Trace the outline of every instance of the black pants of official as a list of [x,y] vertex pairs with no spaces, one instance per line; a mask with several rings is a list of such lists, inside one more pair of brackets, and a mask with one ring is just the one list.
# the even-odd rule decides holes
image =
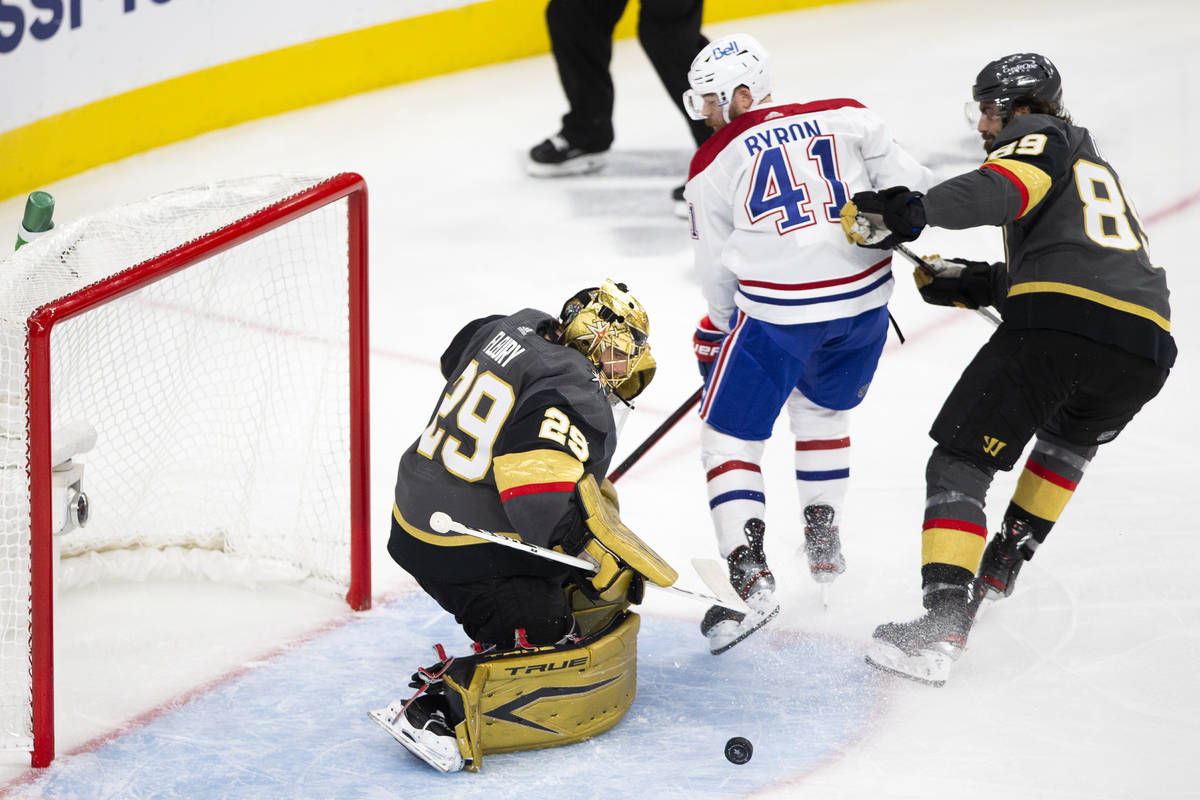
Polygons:
[[[612,34],[627,5],[627,0],[550,0],[546,9],[547,26],[561,82],[569,104],[569,110],[562,120],[562,134],[572,145],[593,151],[608,150],[614,139],[613,119],[614,89],[609,67],[612,53]],[[703,121],[692,121],[683,108],[681,96],[689,88],[687,73],[693,58],[709,42],[700,32],[704,0],[642,0],[638,28],[639,42],[655,69],[671,101],[687,120],[697,147],[712,133]]]

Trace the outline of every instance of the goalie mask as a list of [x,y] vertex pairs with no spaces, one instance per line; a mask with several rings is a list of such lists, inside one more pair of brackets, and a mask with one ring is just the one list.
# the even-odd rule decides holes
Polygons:
[[600,287],[582,290],[564,304],[560,317],[562,329],[561,343],[582,353],[595,366],[601,385],[628,401],[648,385],[655,369],[648,342],[649,319],[644,307],[628,291],[626,285],[607,279]]
[[760,43],[750,34],[734,34],[710,43],[694,59],[688,72],[688,79],[691,89],[683,94],[683,104],[690,117],[695,120],[704,120],[704,94],[715,94],[725,120],[729,122],[729,103],[738,87],[745,86],[753,97],[753,106],[759,105],[771,92],[770,76],[767,70],[767,53]]

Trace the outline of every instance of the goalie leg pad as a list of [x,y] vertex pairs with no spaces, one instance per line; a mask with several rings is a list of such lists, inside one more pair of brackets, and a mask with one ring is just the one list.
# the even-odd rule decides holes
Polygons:
[[445,676],[446,695],[457,723],[453,726],[468,771],[478,771],[484,754],[520,751],[568,744],[594,737],[616,725],[631,707],[636,693],[636,641],[641,619],[635,613],[623,613],[596,637],[569,644],[486,656],[461,665],[456,663]]

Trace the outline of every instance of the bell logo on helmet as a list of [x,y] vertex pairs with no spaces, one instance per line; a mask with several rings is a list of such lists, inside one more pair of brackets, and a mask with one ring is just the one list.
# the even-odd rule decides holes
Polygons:
[[713,47],[713,57],[715,61],[725,57],[737,55],[739,50],[736,40],[728,40],[728,45],[723,45],[719,44]]

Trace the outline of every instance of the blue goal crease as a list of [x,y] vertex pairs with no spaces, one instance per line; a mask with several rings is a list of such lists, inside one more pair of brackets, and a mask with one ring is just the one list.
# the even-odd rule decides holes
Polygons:
[[[457,624],[424,595],[406,595],[350,621],[87,753],[63,757],[8,795],[15,798],[140,797],[419,797],[450,788],[458,798],[493,796],[518,782],[526,790],[572,791],[585,784],[591,796],[624,795],[631,783],[660,798],[747,796],[774,783],[798,778],[861,737],[880,705],[879,691],[855,644],[834,638],[765,632],[717,658],[709,653],[694,621],[643,614],[639,645],[637,699],[623,722],[593,740],[565,747],[486,757],[481,772],[443,775],[410,755],[366,717],[368,711],[410,694],[409,675],[434,661],[432,644],[442,641],[452,654],[470,646]],[[753,760],[739,767],[724,759],[725,741],[739,735],[754,743]],[[439,620],[413,635],[413,619]]]

